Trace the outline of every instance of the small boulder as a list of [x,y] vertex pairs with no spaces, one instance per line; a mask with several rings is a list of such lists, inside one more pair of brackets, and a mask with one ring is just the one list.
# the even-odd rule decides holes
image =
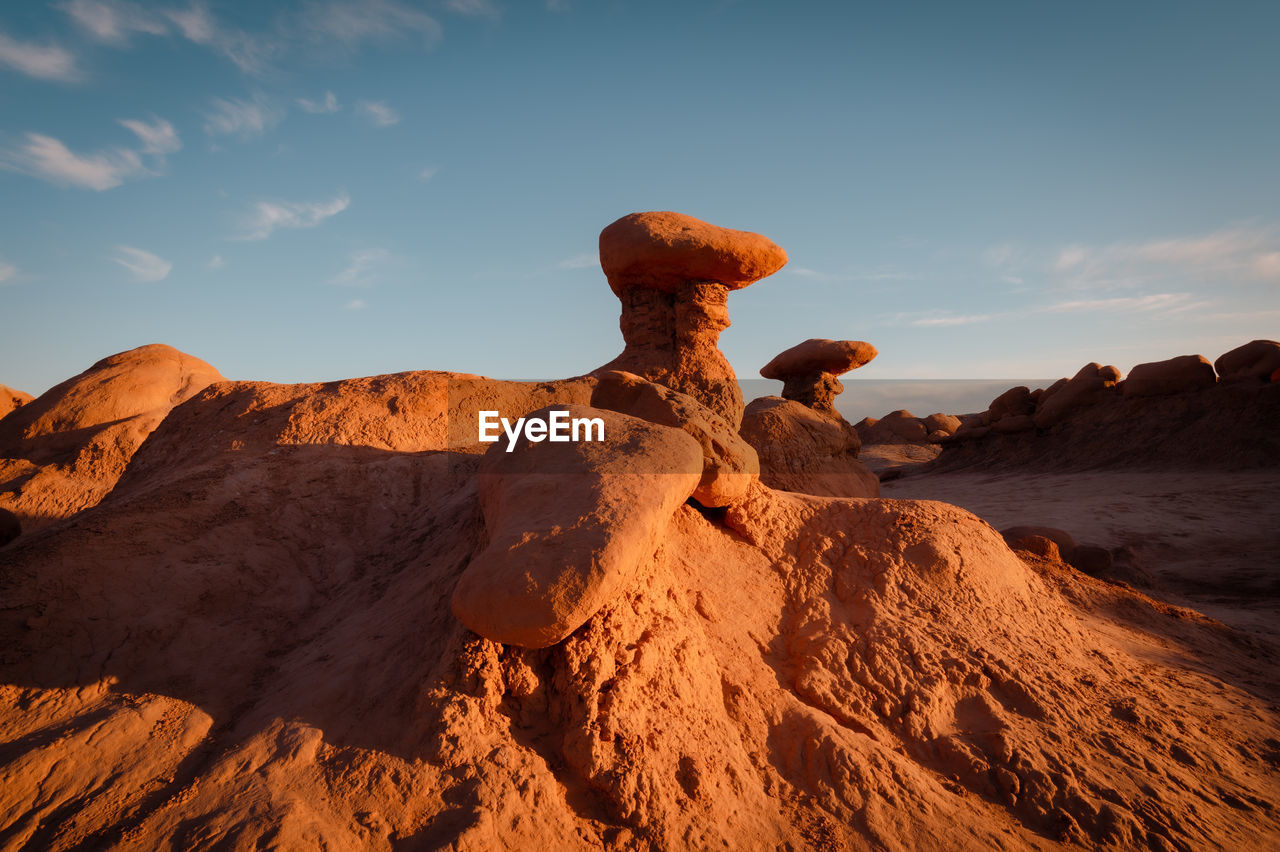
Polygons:
[[590,401],[594,407],[622,413],[664,426],[680,429],[694,437],[703,449],[703,477],[691,497],[707,508],[728,506],[745,496],[751,482],[759,476],[760,466],[756,450],[722,417],[704,406],[692,397],[653,383],[633,374],[620,371],[606,371],[597,374],[598,382]]
[[1103,392],[1113,387],[1120,377],[1118,369],[1113,366],[1105,366],[1095,363],[1090,363],[1081,368],[1070,380],[1061,380],[1050,387],[1041,397],[1034,416],[1035,425],[1042,429],[1048,429],[1070,415],[1073,410],[1096,403],[1104,398]]
[[[510,453],[503,441],[490,448],[480,462],[479,500],[489,541],[465,568],[452,595],[452,611],[466,627],[492,641],[532,648],[546,647],[564,639],[613,599],[632,581],[642,563],[653,555],[674,512],[696,490],[703,474],[703,452],[697,440],[683,431],[615,412],[578,405],[553,406],[572,417],[601,418],[605,425],[605,441],[553,443],[522,438]],[[543,408],[526,416],[545,418],[552,408]]]
[[1070,534],[1060,529],[1045,526],[1033,525],[1020,525],[1007,528],[1000,531],[1002,537],[1010,544],[1029,537],[1038,537],[1050,540],[1055,544],[1059,552],[1064,559],[1069,561],[1076,548],[1076,543]]
[[1219,378],[1223,381],[1257,380],[1264,381],[1276,381],[1275,375],[1280,372],[1280,342],[1259,339],[1252,341],[1221,355],[1213,364]]
[[931,435],[935,432],[943,432],[949,435],[955,433],[963,423],[959,417],[938,412],[931,414],[922,419],[922,424]]
[[1011,549],[1025,551],[1047,560],[1059,562],[1063,561],[1060,550],[1056,542],[1046,537],[1038,535],[1029,535],[1007,541]]
[[988,409],[991,423],[996,423],[1006,416],[1029,415],[1035,414],[1035,402],[1029,389],[1025,386],[1019,386],[1008,389],[992,401]]
[[1201,355],[1184,355],[1158,362],[1139,364],[1131,370],[1123,386],[1122,394],[1126,398],[1155,396],[1187,392],[1213,386],[1217,380],[1213,366]]

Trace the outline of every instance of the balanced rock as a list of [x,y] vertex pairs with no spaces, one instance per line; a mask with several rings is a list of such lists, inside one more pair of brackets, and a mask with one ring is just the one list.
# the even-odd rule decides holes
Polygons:
[[0,418],[2,418],[11,412],[34,399],[31,395],[4,385],[0,385]]
[[484,454],[479,471],[479,497],[488,537],[487,546],[470,561],[453,592],[452,611],[467,628],[495,642],[539,649],[561,641],[617,596],[634,578],[641,563],[652,557],[675,510],[694,492],[703,476],[703,451],[697,440],[686,432],[615,412],[578,405],[562,405],[534,411],[528,417],[545,419],[552,408],[565,411],[573,418],[601,418],[606,440],[556,443],[522,438],[510,453],[502,442]]
[[730,290],[740,289],[779,270],[788,261],[785,251],[763,235],[720,227],[684,214],[662,211],[629,214],[608,225],[600,234],[599,253],[601,265],[613,291],[621,297],[624,290],[639,288],[675,294],[686,283],[692,281],[715,281]]
[[1213,366],[1201,355],[1184,355],[1158,362],[1138,364],[1132,369],[1124,383],[1122,393],[1125,398],[1166,395],[1191,391],[1213,386],[1217,380]]
[[683,430],[698,441],[703,450],[703,474],[691,497],[704,507],[712,508],[728,506],[745,496],[751,482],[759,476],[760,466],[756,450],[722,417],[687,395],[653,383],[633,374],[617,371],[606,371],[598,374],[598,383],[591,399],[592,406],[622,413],[661,425]]
[[727,307],[728,294],[778,270],[786,261],[786,252],[761,235],[721,228],[675,212],[634,213],[607,226],[600,235],[600,259],[611,287],[622,303],[620,325],[625,344],[624,352],[599,370],[623,370],[689,395],[716,412],[736,428],[741,422],[743,401],[735,373],[717,344],[720,333],[730,325]]
[[1234,381],[1251,379],[1265,381],[1269,379],[1275,381],[1273,374],[1280,369],[1280,342],[1269,340],[1255,340],[1222,354],[1213,365],[1221,381]]
[[874,497],[879,495],[879,479],[856,457],[861,445],[857,430],[838,414],[809,407],[797,401],[771,396],[754,399],[747,407],[743,418],[741,434],[759,454],[760,481],[771,488],[820,496],[843,497]]
[[784,381],[783,397],[817,409],[834,412],[833,400],[844,389],[837,376],[871,362],[878,353],[874,346],[863,341],[818,339],[809,339],[777,355],[759,371],[764,378]]

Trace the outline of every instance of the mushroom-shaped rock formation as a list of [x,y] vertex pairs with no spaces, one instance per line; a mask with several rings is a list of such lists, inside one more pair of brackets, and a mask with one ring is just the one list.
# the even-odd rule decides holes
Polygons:
[[1252,341],[1229,351],[1220,356],[1213,365],[1221,381],[1259,380],[1265,382],[1269,379],[1275,381],[1273,373],[1280,370],[1280,342],[1259,339]]
[[845,389],[836,377],[870,362],[878,353],[875,347],[863,341],[819,339],[809,339],[779,354],[761,369],[760,373],[764,378],[784,381],[783,397],[822,411],[834,412],[833,400]]
[[512,451],[497,443],[481,459],[478,492],[488,534],[488,545],[467,565],[452,596],[452,611],[467,628],[495,642],[541,649],[564,639],[625,588],[645,560],[651,560],[676,509],[696,490],[703,475],[703,453],[698,441],[686,432],[615,412],[578,405],[546,407],[528,416],[545,418],[552,409],[567,411],[570,418],[601,418],[606,440],[556,443],[523,438]]
[[633,373],[691,396],[724,417],[735,429],[740,423],[744,406],[734,370],[716,345],[720,332],[729,326],[727,294],[777,271],[787,262],[785,251],[759,234],[721,228],[672,211],[629,214],[606,227],[600,234],[600,261],[611,287],[622,303],[620,325],[625,343],[624,352],[599,370],[618,370]]
[[760,468],[756,450],[721,417],[689,396],[648,381],[636,375],[619,371],[608,371],[598,374],[599,381],[591,399],[592,406],[635,416],[650,422],[683,430],[697,439],[703,450],[703,476],[691,497],[705,508],[725,507],[744,497],[752,481],[758,478]]
[[12,411],[33,400],[34,399],[31,395],[4,385],[0,385],[0,418],[4,417]]

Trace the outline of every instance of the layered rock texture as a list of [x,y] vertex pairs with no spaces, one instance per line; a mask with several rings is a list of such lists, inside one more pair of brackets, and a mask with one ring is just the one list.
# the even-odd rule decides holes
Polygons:
[[[533,384],[438,372],[413,372],[318,384],[229,382],[172,350],[150,347],[107,360],[26,407],[6,446],[34,455],[53,440],[72,450],[121,425],[151,423],[120,474],[117,455],[78,469],[100,497],[63,507],[64,517],[0,549],[0,845],[7,849],[455,849],[464,850],[1273,848],[1280,844],[1279,673],[1272,647],[1205,617],[1073,570],[1052,538],[1028,533],[1016,554],[992,527],[960,508],[932,501],[829,498],[776,490],[757,477],[728,417],[702,385],[670,386],[639,370]],[[605,421],[604,444],[523,441],[511,451],[475,441],[478,408],[514,417],[560,410]],[[773,398],[796,430],[827,416],[794,400]]]
[[834,398],[845,389],[837,377],[871,361],[878,353],[870,343],[848,340],[810,339],[775,356],[759,373],[765,378],[784,381],[783,397],[759,397],[747,406],[740,433],[759,453],[761,481],[773,488],[823,496],[846,497],[873,497],[879,495],[879,480],[857,457],[861,444],[857,431],[834,407]]
[[600,369],[626,371],[689,395],[723,417],[736,428],[741,422],[744,401],[733,370],[717,346],[719,335],[729,324],[727,295],[779,270],[787,261],[785,252],[762,235],[721,228],[682,214],[667,212],[632,213],[603,229],[599,240],[601,265],[622,306],[620,325],[625,344],[624,352]]

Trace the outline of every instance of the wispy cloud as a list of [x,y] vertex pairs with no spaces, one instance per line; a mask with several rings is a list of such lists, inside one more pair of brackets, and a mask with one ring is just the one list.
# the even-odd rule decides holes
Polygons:
[[245,139],[260,135],[279,121],[280,113],[258,94],[251,100],[236,98],[221,98],[215,97],[211,99],[211,110],[205,114],[206,122],[203,129],[210,135],[233,135]]
[[433,46],[441,38],[441,28],[438,22],[429,15],[396,0],[332,0],[324,3],[311,3],[304,9],[300,19],[301,24],[315,40],[335,41],[352,49],[365,41],[391,41],[409,37],[419,37],[426,46]]
[[366,306],[366,302],[362,299],[353,299],[346,303],[344,307],[347,310],[363,310]]
[[1074,313],[1149,314],[1167,318],[1174,315],[1207,307],[1211,302],[1196,299],[1190,292],[1158,293],[1139,296],[1061,301],[1011,310],[977,314],[954,314],[944,310],[900,313],[883,318],[884,325],[920,327],[950,327],[979,324],[1000,320],[1021,320],[1033,316]]
[[16,149],[0,150],[0,167],[21,172],[57,184],[103,191],[119,185],[127,179],[152,174],[143,164],[139,151],[122,148],[82,155],[74,152],[56,138],[35,133],[26,133],[26,144]]
[[16,277],[18,273],[18,268],[14,265],[4,260],[4,258],[0,256],[0,284],[10,281]]
[[149,123],[140,120],[122,119],[118,122],[135,134],[143,144],[142,153],[161,157],[181,150],[182,142],[172,125],[166,120],[153,116],[153,121]]
[[40,45],[28,42],[19,42],[0,30],[0,64],[32,77],[62,82],[74,82],[81,79],[82,75],[76,64],[75,57],[65,49],[55,44]]
[[418,179],[425,182],[430,180],[434,177],[438,170],[436,167],[425,167],[418,172]]
[[581,269],[599,266],[599,260],[598,253],[593,252],[573,256],[560,261],[557,265],[558,268],[565,269]]
[[207,268],[211,270],[219,270],[225,267],[225,261],[221,255],[214,255],[207,264]]
[[331,200],[322,202],[290,202],[260,201],[255,204],[245,223],[245,233],[240,239],[255,240],[268,238],[277,228],[299,229],[315,227],[325,220],[347,209],[351,201],[345,192]]
[[385,248],[372,248],[353,252],[350,256],[348,265],[330,280],[330,283],[346,286],[368,287],[373,285],[380,267],[384,266],[390,257],[390,253]]
[[157,282],[167,277],[172,268],[172,263],[148,251],[124,245],[118,245],[116,249],[119,255],[111,259],[129,271],[137,282],[144,283]]
[[1280,226],[1255,224],[1224,228],[1210,233],[1132,243],[1115,243],[1103,246],[1069,245],[1058,252],[1050,268],[1065,286],[1079,288],[1137,286],[1156,280],[1184,280],[1214,285],[1255,281],[1280,282]]
[[161,17],[146,10],[135,3],[124,0],[70,0],[60,6],[84,32],[97,41],[118,46],[126,46],[133,32],[153,35],[164,35],[168,33],[168,28]]
[[225,27],[218,22],[202,3],[194,3],[186,9],[169,9],[163,13],[178,29],[182,36],[194,43],[207,47],[231,61],[243,72],[256,75],[262,74],[269,70],[272,59],[284,50],[284,44],[278,39],[248,33],[238,29]]
[[987,322],[997,317],[997,314],[984,314],[980,315],[947,316],[921,317],[909,322],[909,325],[917,327],[946,327],[967,325]]
[[399,114],[383,101],[362,101],[357,102],[356,109],[367,117],[377,127],[388,127],[397,124],[400,120]]
[[298,105],[306,112],[314,114],[329,114],[339,112],[340,106],[337,97],[332,91],[327,91],[323,99],[316,101],[300,98],[297,101]]
[[453,12],[468,16],[484,17],[495,21],[501,18],[500,11],[491,0],[447,0],[445,7]]

